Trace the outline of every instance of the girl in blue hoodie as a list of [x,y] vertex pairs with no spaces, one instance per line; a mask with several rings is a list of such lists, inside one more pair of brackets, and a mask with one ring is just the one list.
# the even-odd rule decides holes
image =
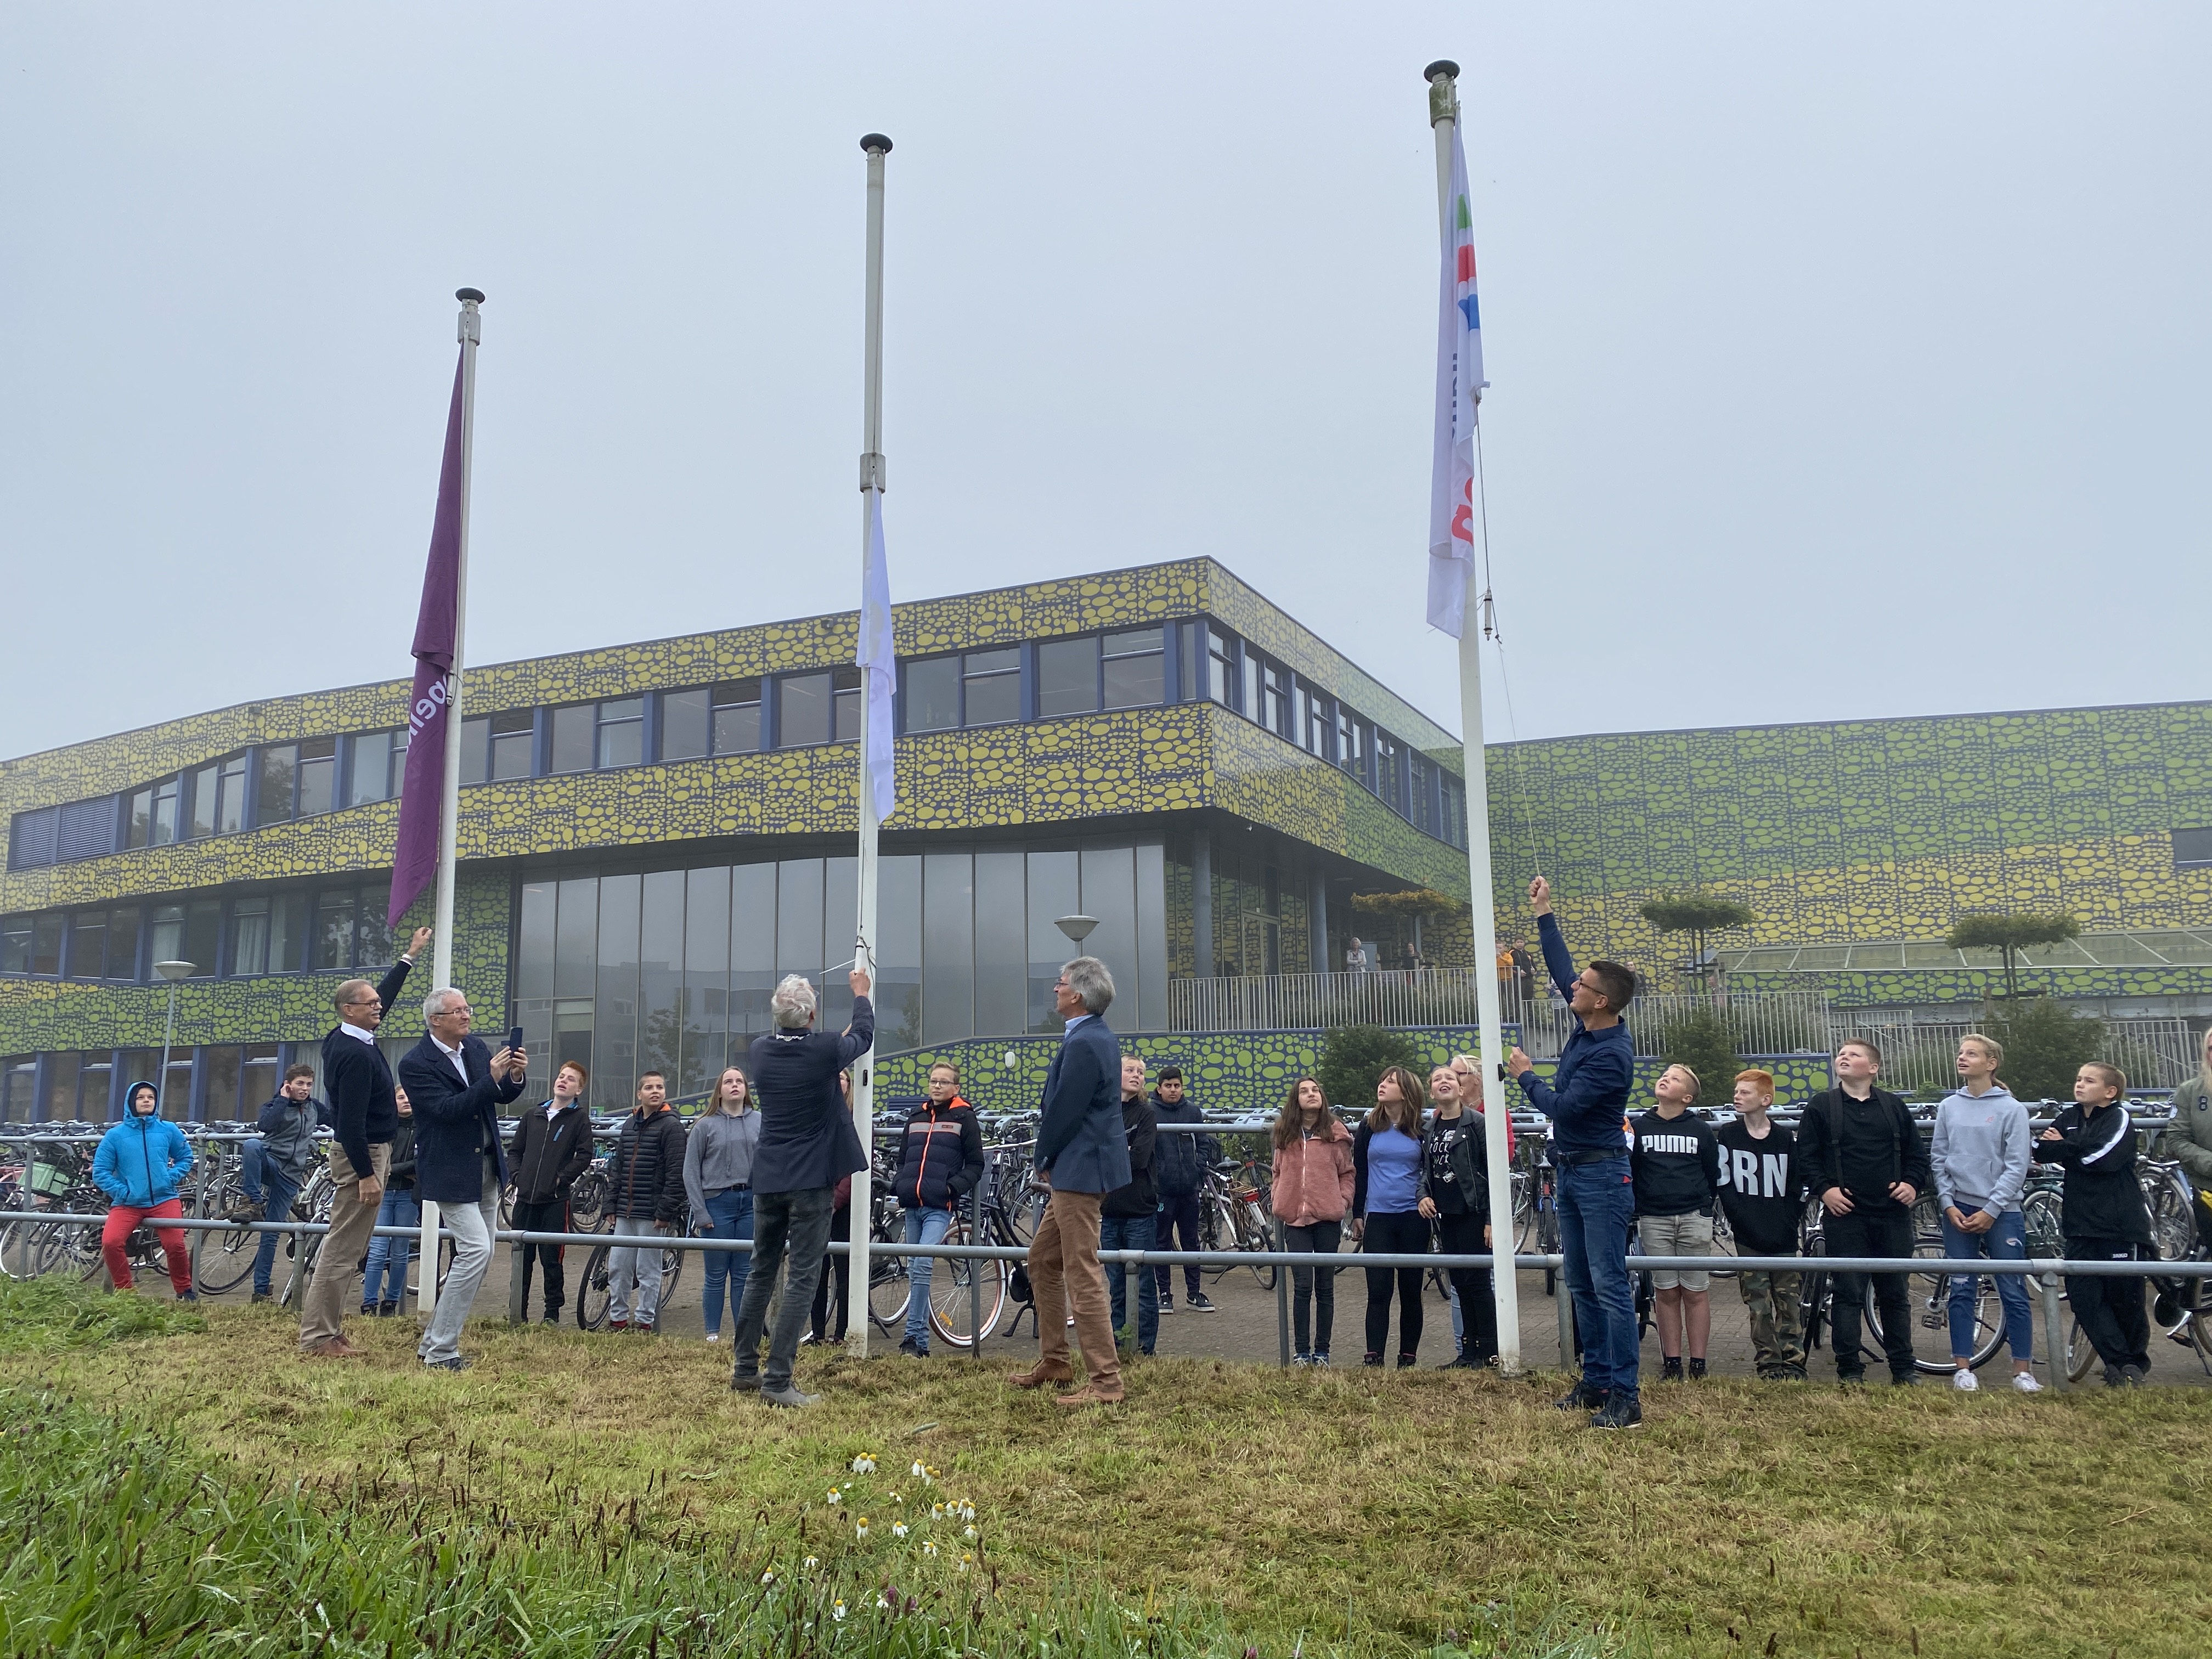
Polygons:
[[[194,1158],[180,1130],[158,1115],[158,1095],[151,1082],[137,1082],[126,1092],[126,1118],[109,1129],[100,1142],[94,1161],[93,1181],[112,1202],[101,1231],[101,1252],[114,1286],[118,1291],[131,1291],[134,1283],[125,1248],[131,1233],[146,1221],[182,1217],[179,1188]],[[183,1229],[156,1226],[175,1293],[179,1301],[196,1301]]]
[[[1930,1159],[1942,1213],[1945,1255],[1955,1259],[2023,1260],[2027,1256],[2022,1197],[2032,1155],[2027,1110],[1996,1077],[2003,1050],[1995,1039],[1973,1032],[1961,1038],[1955,1060],[1960,1087],[1940,1103],[1930,1144]],[[2014,1371],[2014,1387],[2025,1393],[2040,1389],[2032,1369],[2033,1321],[2027,1282],[2021,1274],[1995,1275]],[[1978,1345],[1977,1310],[1981,1296],[1979,1275],[1956,1275],[1949,1282],[1949,1319],[1955,1388],[1968,1392],[1978,1388],[1971,1358]]]

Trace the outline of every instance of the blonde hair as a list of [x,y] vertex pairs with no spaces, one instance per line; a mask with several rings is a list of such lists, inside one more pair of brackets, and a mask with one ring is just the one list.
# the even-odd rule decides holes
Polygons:
[[1996,1039],[1982,1033],[1969,1031],[1960,1039],[1960,1045],[1972,1043],[1981,1048],[1990,1059],[1993,1071],[2002,1064],[2004,1057],[2003,1045]]
[[1692,1067],[1680,1062],[1672,1062],[1665,1069],[1668,1071],[1678,1071],[1689,1079],[1692,1093],[1690,1103],[1694,1104],[1702,1093],[1702,1081]]

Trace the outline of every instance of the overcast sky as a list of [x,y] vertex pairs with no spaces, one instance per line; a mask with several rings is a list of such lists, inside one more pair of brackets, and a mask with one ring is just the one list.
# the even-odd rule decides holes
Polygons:
[[[1460,60],[1482,273],[1490,524],[1520,735],[2207,696],[2211,8],[1334,5],[1261,6],[11,6],[0,15],[0,753],[14,755],[247,698],[405,674],[452,370],[455,287],[484,289],[468,651],[485,661],[847,608],[856,603],[865,130],[890,133],[885,445],[894,594],[908,599],[1190,555],[1212,555],[1455,730],[1455,647],[1421,625],[1436,287],[1435,185],[1421,67]],[[1490,737],[1511,736],[1492,674]]]

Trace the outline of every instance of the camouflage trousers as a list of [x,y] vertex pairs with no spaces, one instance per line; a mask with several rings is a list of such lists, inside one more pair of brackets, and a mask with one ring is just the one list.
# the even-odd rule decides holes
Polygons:
[[1802,1274],[1796,1272],[1744,1272],[1738,1274],[1741,1294],[1749,1316],[1757,1370],[1763,1377],[1782,1371],[1802,1375],[1806,1359],[1802,1301]]

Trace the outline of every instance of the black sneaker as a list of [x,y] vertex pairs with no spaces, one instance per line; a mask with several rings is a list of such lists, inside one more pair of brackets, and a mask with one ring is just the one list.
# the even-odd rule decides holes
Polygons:
[[734,1392],[757,1394],[761,1386],[757,1369],[749,1370],[739,1368],[733,1371],[731,1390]]
[[1687,1360],[1687,1376],[1690,1380],[1701,1380],[1706,1378],[1708,1374],[1706,1359],[1693,1358]]
[[451,1371],[463,1371],[470,1368],[471,1363],[465,1357],[458,1355],[447,1359],[424,1362],[426,1368]]
[[1918,1382],[1918,1374],[1917,1370],[1912,1372],[1893,1373],[1891,1381],[1893,1387],[1906,1388],[1916,1387]]
[[1605,1405],[1594,1413],[1589,1420],[1591,1427],[1609,1430],[1620,1430],[1640,1426],[1643,1420],[1639,1402],[1635,1396],[1613,1395],[1609,1396]]
[[2147,1368],[2130,1364],[2120,1368],[2127,1386],[2138,1387],[2147,1384],[2148,1381]]
[[1163,1316],[1172,1316],[1176,1311],[1174,1300],[1171,1295],[1164,1295],[1160,1297],[1158,1310],[1158,1314]]
[[378,1317],[392,1318],[398,1316],[399,1310],[399,1304],[396,1300],[380,1303],[378,1307]]
[[176,1294],[175,1300],[185,1304],[196,1304],[199,1299],[196,1290],[188,1290]]
[[1211,1313],[1218,1310],[1215,1304],[1201,1291],[1187,1297],[1185,1305],[1191,1312]]
[[1863,1370],[1839,1370],[1837,1380],[1840,1387],[1863,1387],[1867,1382]]
[[1679,1357],[1662,1357],[1662,1367],[1660,1382],[1681,1382],[1684,1378],[1683,1360]]
[[1478,1369],[1482,1367],[1485,1362],[1474,1355],[1471,1351],[1463,1350],[1451,1359],[1442,1363],[1436,1369]]
[[250,1304],[258,1304],[270,1303],[274,1298],[271,1291],[257,1290],[250,1295]]
[[921,1346],[912,1337],[907,1337],[900,1343],[898,1352],[902,1356],[917,1358],[927,1358],[928,1351]]
[[1383,1356],[1378,1352],[1368,1352],[1364,1355],[1362,1367],[1381,1369],[1384,1364]]
[[1594,1388],[1579,1381],[1570,1394],[1553,1402],[1555,1408],[1564,1413],[1596,1410],[1606,1403],[1609,1391]]

